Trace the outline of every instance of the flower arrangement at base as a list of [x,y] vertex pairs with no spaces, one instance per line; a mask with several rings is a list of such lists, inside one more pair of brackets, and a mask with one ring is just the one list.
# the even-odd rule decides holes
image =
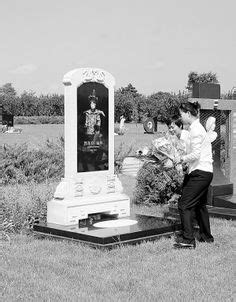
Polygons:
[[141,150],[137,150],[136,155],[144,162],[137,175],[136,184],[134,194],[134,202],[137,204],[163,204],[171,202],[175,203],[179,198],[181,193],[184,174],[181,164],[175,164],[175,159],[184,154],[185,150],[184,147],[177,137],[170,135],[165,135],[167,136],[153,140],[150,147],[145,147]]

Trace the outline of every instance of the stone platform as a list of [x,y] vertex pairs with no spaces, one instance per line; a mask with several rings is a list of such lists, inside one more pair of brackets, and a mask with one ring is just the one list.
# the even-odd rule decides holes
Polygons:
[[214,206],[216,207],[220,207],[236,209],[236,195],[225,195],[221,196],[218,196],[214,197]]
[[[208,205],[207,207],[209,214],[210,217],[214,217],[219,218],[230,220],[236,220],[236,209],[232,208],[215,207],[213,206]],[[177,206],[174,205],[169,207],[169,213],[168,211],[165,215],[166,218],[172,218],[179,219],[179,214]]]
[[123,162],[122,167],[122,174],[134,177],[136,177],[139,170],[142,166],[144,162],[140,159],[136,157],[132,156],[128,157],[126,157]]
[[[94,227],[95,223],[91,225],[79,227],[79,225],[65,226],[49,223],[40,223],[34,225],[34,234],[42,236],[50,236],[54,238],[73,240],[91,246],[99,248],[111,248],[122,245],[139,243],[143,241],[152,241],[164,236],[171,236],[176,231],[180,230],[180,223],[175,219],[167,219],[162,217],[158,217],[142,215],[136,215],[138,214],[127,217],[118,219],[114,218],[114,222],[122,222],[122,220],[135,222],[134,224],[121,226],[107,227]],[[109,219],[101,219],[100,222],[106,221]]]

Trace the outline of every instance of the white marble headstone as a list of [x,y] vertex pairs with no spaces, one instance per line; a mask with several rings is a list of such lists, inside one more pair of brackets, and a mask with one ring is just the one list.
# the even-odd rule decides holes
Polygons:
[[116,214],[120,217],[130,216],[130,200],[128,196],[123,193],[122,185],[118,178],[114,173],[114,90],[115,80],[111,74],[101,69],[95,68],[81,68],[70,71],[64,76],[63,81],[65,89],[65,176],[57,187],[52,201],[48,201],[47,222],[65,225],[77,224],[79,220],[87,218],[89,214],[101,213]]

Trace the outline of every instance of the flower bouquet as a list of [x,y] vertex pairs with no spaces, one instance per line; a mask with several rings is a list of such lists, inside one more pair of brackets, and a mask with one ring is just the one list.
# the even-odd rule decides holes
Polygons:
[[146,145],[144,148],[137,150],[137,157],[141,159],[144,162],[137,175],[137,179],[134,194],[134,202],[138,204],[161,204],[170,202],[174,199],[175,202],[179,197],[181,192],[184,173],[183,172],[182,165],[176,164],[178,157],[184,154],[185,149],[177,137],[168,134],[164,137],[161,137],[153,140],[148,148]]
[[170,135],[166,135],[165,137],[161,137],[154,140],[152,142],[150,147],[145,146],[143,149],[140,149],[136,151],[137,156],[144,160],[146,162],[161,163],[168,166],[173,167],[176,159],[180,157],[180,156],[184,154],[184,147],[180,142],[177,137]]

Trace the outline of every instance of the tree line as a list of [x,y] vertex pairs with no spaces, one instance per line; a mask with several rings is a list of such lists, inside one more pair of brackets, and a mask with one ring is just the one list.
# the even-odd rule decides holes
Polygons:
[[0,104],[2,104],[4,109],[8,114],[12,114],[15,116],[60,116],[64,115],[64,96],[56,94],[51,94],[36,96],[36,93],[31,91],[25,91],[19,95],[17,93],[15,89],[11,83],[7,83],[0,88]]
[[[135,87],[131,84],[129,84],[116,90],[114,95],[115,109],[115,121],[119,121],[122,114],[125,118],[127,123],[132,121],[140,122],[147,117],[156,117],[158,121],[165,121],[171,115],[175,114],[177,108],[181,102],[186,101],[191,94],[192,85],[197,82],[202,83],[218,83],[217,75],[211,72],[199,74],[195,72],[188,73],[187,90],[179,93],[172,93],[159,91],[148,96],[139,93]],[[64,95],[60,94],[50,94],[37,96],[33,91],[25,91],[19,95],[11,83],[7,83],[0,87],[0,104],[2,104],[6,112],[15,116],[64,116]],[[223,98],[230,98],[230,93],[221,96]]]
[[[172,113],[178,105],[180,101],[187,96],[183,93],[176,94],[165,92],[158,92],[148,96],[140,94],[132,84],[128,84],[126,87],[122,87],[115,91],[114,98],[115,106],[115,121],[119,122],[121,114],[124,116],[127,122],[135,121],[140,122],[146,117],[158,117],[159,120],[165,119],[167,112]],[[26,117],[37,116],[64,116],[64,95],[55,94],[51,94],[37,96],[34,92],[29,92],[25,91],[19,95],[17,93],[11,83],[7,83],[0,88],[0,104],[3,104],[4,111],[9,114],[13,114],[15,116],[22,116]]]

